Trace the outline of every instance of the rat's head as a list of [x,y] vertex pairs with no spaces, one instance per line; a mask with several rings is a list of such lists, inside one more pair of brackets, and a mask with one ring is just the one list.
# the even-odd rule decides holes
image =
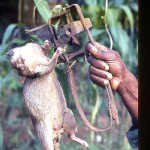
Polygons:
[[15,48],[7,52],[7,54],[10,58],[11,65],[17,70],[19,74],[26,76],[33,76],[38,73],[41,69],[42,65],[47,65],[49,60],[44,54],[43,51],[40,46],[34,43],[29,43],[24,46]]

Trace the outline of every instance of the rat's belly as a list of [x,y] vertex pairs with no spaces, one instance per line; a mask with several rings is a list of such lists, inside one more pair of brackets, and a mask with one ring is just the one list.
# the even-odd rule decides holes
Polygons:
[[65,100],[61,89],[57,89],[62,87],[56,83],[59,81],[49,78],[47,79],[39,79],[35,80],[27,79],[27,81],[25,83],[23,90],[23,95],[24,103],[31,117],[32,118],[36,120],[44,120],[42,119],[47,118],[50,120],[54,120],[58,122],[57,124],[61,123],[62,125],[63,118],[63,114],[65,110],[66,106],[65,104]]

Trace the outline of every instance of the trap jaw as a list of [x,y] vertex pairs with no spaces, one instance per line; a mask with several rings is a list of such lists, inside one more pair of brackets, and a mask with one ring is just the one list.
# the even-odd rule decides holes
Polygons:
[[48,23],[32,29],[30,30],[26,30],[26,33],[31,34],[36,34],[40,29],[40,33],[43,28],[43,32],[41,33],[45,33],[44,29],[46,29],[47,32],[46,33],[51,42],[54,44],[54,50],[55,52],[58,47],[62,47],[64,50],[64,52],[60,57],[58,61],[58,63],[64,63],[66,62],[66,58],[63,56],[65,55],[67,56],[69,63],[70,61],[72,62],[78,59],[76,58],[81,56],[84,57],[87,53],[81,44],[77,37],[78,34],[85,31],[87,34],[92,44],[96,43],[95,42],[89,30],[90,27],[92,27],[92,24],[89,18],[84,18],[80,6],[77,4],[73,4],[71,5],[65,5],[64,7],[60,5],[56,5],[52,10],[52,11],[59,7],[59,11],[58,11],[53,14],[52,12],[52,16],[48,21]]
[[[89,30],[90,27],[92,27],[92,24],[89,18],[84,18],[80,6],[77,4],[74,4],[70,5],[65,5],[67,6],[63,8],[64,10],[64,11],[53,16],[48,20],[48,28],[49,30],[52,43],[54,43],[54,50],[55,50],[59,47],[63,47],[63,49],[66,45],[70,45],[71,47],[69,50],[65,51],[65,55],[67,56],[69,61],[71,60],[72,61],[78,57],[79,56],[83,56],[83,58],[86,54],[87,53],[84,48],[82,48],[81,44],[77,37],[78,34],[82,32],[86,32],[89,38],[90,39],[94,40],[95,39],[91,38],[92,36]],[[59,63],[64,62],[66,58],[64,58],[64,54],[63,56],[62,54],[58,62]],[[55,27],[57,23],[58,27]],[[66,41],[65,38],[68,38]]]

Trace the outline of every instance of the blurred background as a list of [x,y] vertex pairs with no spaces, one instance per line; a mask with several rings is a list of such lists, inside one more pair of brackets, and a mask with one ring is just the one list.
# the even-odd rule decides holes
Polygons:
[[[14,0],[1,0],[0,3],[0,75],[0,150],[11,150],[15,149],[24,150],[40,150],[42,149],[33,129],[31,121],[22,103],[22,86],[17,79],[17,75],[10,65],[8,59],[5,54],[6,52],[14,47],[23,45],[31,41],[31,39],[41,44],[42,44],[43,40],[36,36],[30,36],[25,33],[25,29],[29,29],[44,24],[51,15],[51,8],[55,5],[63,2],[60,0]],[[113,49],[117,51],[121,56],[129,69],[138,79],[138,10],[138,4],[137,0],[109,0],[108,3],[107,18],[108,27],[112,36],[113,42]],[[117,107],[119,112],[120,124],[118,125],[114,125],[112,129],[103,133],[95,133],[90,131],[84,124],[77,111],[72,97],[68,88],[64,67],[63,65],[57,65],[56,72],[64,90],[65,95],[68,107],[71,108],[74,113],[77,123],[78,128],[77,135],[78,137],[82,138],[88,142],[90,146],[90,150],[132,150],[126,138],[126,133],[132,124],[130,116],[123,104],[118,94],[114,92]],[[88,69],[88,61],[82,61],[75,66],[75,76],[78,94],[79,95],[80,103],[88,119],[97,127],[104,127],[108,123],[107,96],[105,90],[92,84],[89,78]],[[64,3],[76,3],[80,5],[84,16],[90,18],[93,26],[90,29],[95,40],[109,47],[110,45],[108,36],[105,30],[105,26],[103,17],[105,13],[105,0],[94,0],[90,1],[80,0],[70,1],[65,0]],[[61,150],[80,150],[84,148],[80,145],[67,139],[67,136],[64,136],[61,141]],[[84,45],[89,40],[85,35],[81,40]]]

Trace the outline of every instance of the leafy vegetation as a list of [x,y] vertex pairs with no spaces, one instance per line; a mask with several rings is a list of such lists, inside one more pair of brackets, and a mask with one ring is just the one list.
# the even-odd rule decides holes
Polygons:
[[[20,46],[30,41],[30,37],[25,35],[24,30],[26,26],[17,22],[16,24],[10,24],[4,32],[2,41],[0,45],[0,149],[4,150],[17,149],[40,150],[41,147],[33,129],[30,119],[28,118],[21,99],[22,89],[22,85],[18,82],[16,73],[12,69],[5,54],[10,49],[16,46]],[[109,4],[107,18],[108,26],[112,36],[114,45],[113,44],[113,49],[118,51],[124,60],[128,68],[134,75],[138,77],[137,69],[138,65],[137,57],[138,55],[138,48],[137,44],[138,42],[137,35],[138,31],[137,22],[138,5],[136,0],[109,0]],[[56,70],[58,78],[62,84],[67,100],[68,105],[74,112],[77,122],[79,130],[76,134],[86,140],[90,143],[90,150],[104,150],[108,149],[123,150],[131,150],[130,146],[127,141],[125,134],[131,124],[130,117],[121,101],[120,97],[116,94],[115,95],[116,103],[118,107],[120,119],[120,125],[115,127],[108,132],[100,133],[94,133],[87,130],[78,114],[76,110],[67,86],[66,76],[63,70],[64,66],[59,65]],[[86,114],[93,124],[99,127],[105,126],[107,122],[105,120],[107,112],[106,94],[104,90],[92,84],[88,75],[88,62],[82,62],[75,67],[75,75],[80,102]],[[103,18],[105,11],[105,0],[94,0],[90,1],[83,1],[80,5],[85,17],[90,17],[93,26],[91,30],[92,34],[96,41],[108,46],[110,45],[108,36],[105,30],[104,20]],[[47,1],[43,0],[38,1],[34,0],[36,6],[39,12],[44,21],[47,21],[51,14],[51,11]],[[81,149],[83,147],[73,142],[67,141],[63,137],[61,144],[62,150]],[[37,37],[35,36],[31,38],[39,43],[43,42]],[[88,41],[87,37],[81,40],[84,44]]]

